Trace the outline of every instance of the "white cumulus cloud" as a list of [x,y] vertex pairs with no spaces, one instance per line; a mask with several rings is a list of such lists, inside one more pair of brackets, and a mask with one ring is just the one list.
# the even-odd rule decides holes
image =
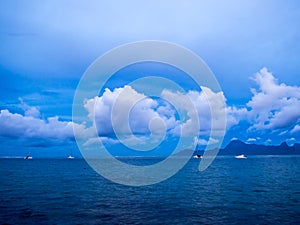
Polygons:
[[20,100],[20,107],[24,110],[24,114],[14,113],[10,112],[7,108],[0,111],[0,135],[7,137],[23,139],[28,139],[32,138],[48,140],[57,140],[62,141],[74,138],[73,132],[73,128],[77,130],[82,136],[86,134],[88,130],[82,125],[76,124],[70,121],[61,121],[58,116],[53,117],[49,117],[45,119],[40,118],[40,113],[37,107],[30,106],[25,103],[22,99],[18,99]]
[[[210,88],[202,87],[202,91],[188,91],[187,93],[175,92],[165,89],[161,92],[161,98],[167,101],[163,103],[161,102],[139,93],[130,86],[126,86],[112,90],[107,88],[101,96],[86,100],[84,105],[88,113],[89,118],[93,121],[97,129],[99,136],[113,136],[117,132],[125,135],[147,135],[151,133],[163,133],[162,130],[176,136],[182,135],[187,136],[193,135],[200,131],[200,135],[208,136],[214,122],[214,129],[219,130],[227,129],[239,123],[240,120],[246,117],[247,110],[244,108],[239,109],[235,107],[226,107],[225,103],[226,99],[223,92],[214,93]],[[183,118],[178,118],[181,116],[176,115],[176,109],[179,114],[183,115]],[[200,127],[197,124],[197,120],[199,121]],[[225,118],[222,122],[221,118]],[[128,140],[131,138],[127,136]]]
[[165,129],[169,129],[174,127],[176,122],[174,116],[174,110],[171,109],[169,105],[159,105],[157,101],[137,92],[130,86],[125,86],[121,88],[117,88],[112,91],[108,88],[104,91],[103,95],[99,97],[97,96],[91,99],[86,100],[85,105],[84,105],[88,113],[89,118],[95,123],[99,135],[102,136],[112,135],[116,131],[122,134],[149,134],[150,130],[158,133],[162,127],[155,122],[153,124],[152,121],[158,121],[155,119],[161,119],[165,125]]
[[[192,113],[195,108],[200,126],[200,131],[206,134],[210,131],[212,127],[212,123],[214,123],[214,129],[219,130],[226,128],[227,130],[240,122],[240,120],[245,118],[247,114],[247,110],[244,108],[239,109],[233,106],[226,106],[226,99],[223,92],[214,93],[211,89],[205,87],[201,87],[203,91],[190,91],[185,94],[180,93],[176,93],[166,90],[162,94],[162,96],[175,101],[179,102],[180,107],[184,108],[188,110],[191,117]],[[190,125],[187,130],[191,130],[195,128],[193,121],[189,120],[183,125],[187,126]],[[186,97],[190,99],[192,105],[188,104]],[[221,119],[226,116],[225,121]],[[226,121],[225,127],[224,127],[224,123]],[[214,115],[214,117],[211,116]]]
[[[45,120],[26,115],[16,114],[18,113],[12,113],[6,109],[0,111],[0,124],[1,128],[0,131],[0,135],[13,137],[20,138],[35,138],[52,139],[56,139],[61,140],[73,138],[73,122],[60,121],[58,117],[50,117]],[[74,125],[79,128],[80,128],[80,125]],[[85,129],[82,126],[81,129]]]
[[300,87],[296,86],[290,86],[283,83],[279,84],[277,79],[265,68],[262,68],[256,75],[253,79],[258,85],[258,89],[252,89],[253,96],[247,105],[250,109],[249,112],[249,116],[253,123],[250,129],[255,129],[262,130],[267,129],[271,130],[284,129],[282,128],[288,129],[296,124],[300,121]]

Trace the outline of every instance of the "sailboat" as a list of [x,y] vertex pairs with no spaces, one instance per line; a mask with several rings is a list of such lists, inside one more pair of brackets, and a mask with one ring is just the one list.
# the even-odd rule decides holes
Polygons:
[[29,160],[33,158],[30,153],[30,150],[29,152],[24,158],[25,160]]
[[75,158],[72,153],[72,148],[71,150],[71,154],[66,158],[70,159],[74,159]]
[[32,159],[32,156],[28,155],[27,155],[23,158],[26,160]]

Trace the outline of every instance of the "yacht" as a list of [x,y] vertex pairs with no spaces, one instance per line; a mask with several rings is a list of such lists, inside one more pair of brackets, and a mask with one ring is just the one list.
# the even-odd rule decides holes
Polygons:
[[23,158],[26,160],[32,159],[32,156],[28,155],[27,155]]
[[192,157],[197,159],[199,158],[201,158],[203,157],[199,154],[197,154]]
[[246,159],[247,157],[243,154],[235,156],[235,158],[240,159]]

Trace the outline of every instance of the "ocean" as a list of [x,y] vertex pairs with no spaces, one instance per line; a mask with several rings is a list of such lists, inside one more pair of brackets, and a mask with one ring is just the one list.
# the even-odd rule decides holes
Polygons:
[[[236,159],[232,157],[217,157],[210,167],[203,172],[198,172],[199,159],[191,159],[183,169],[170,179],[154,185],[139,187],[126,186],[113,183],[97,174],[83,159],[34,159],[30,160],[18,159],[0,159],[0,224],[7,224],[300,224],[300,157],[292,156],[253,156],[246,159]],[[138,160],[147,164],[151,158],[138,158],[129,160]]]

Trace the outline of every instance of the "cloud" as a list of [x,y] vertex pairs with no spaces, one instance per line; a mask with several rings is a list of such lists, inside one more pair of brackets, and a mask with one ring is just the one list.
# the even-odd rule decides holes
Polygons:
[[258,89],[252,89],[253,96],[247,105],[250,109],[248,114],[253,123],[250,129],[265,130],[277,130],[285,128],[288,129],[292,126],[300,121],[300,87],[294,86],[289,86],[283,83],[279,84],[277,80],[266,68],[262,68],[256,75],[253,79],[256,83],[258,85]]
[[24,110],[25,116],[29,117],[33,117],[37,118],[40,117],[40,113],[38,108],[33,106],[30,106],[25,103],[22,98],[19,98],[20,104],[20,106],[19,104],[20,108]]
[[[14,113],[6,109],[0,110],[0,135],[5,137],[29,139],[34,138],[63,141],[74,139],[73,128],[76,132],[76,136],[85,140],[85,146],[93,145],[99,137],[103,143],[113,145],[119,143],[117,134],[122,134],[125,142],[140,144],[153,141],[160,141],[160,136],[166,139],[166,135],[181,136],[189,136],[199,132],[200,136],[197,145],[207,145],[213,122],[215,130],[222,130],[224,123],[218,119],[226,114],[226,131],[245,120],[248,125],[243,124],[237,129],[248,129],[250,135],[258,138],[249,138],[247,142],[259,141],[259,135],[255,132],[268,131],[274,131],[281,139],[290,137],[300,131],[300,87],[279,83],[267,69],[263,67],[253,79],[259,87],[252,89],[253,96],[246,105],[248,107],[225,106],[226,100],[223,92],[215,92],[204,86],[201,91],[191,90],[185,93],[175,92],[165,89],[161,92],[161,99],[154,99],[138,92],[129,85],[111,90],[107,88],[102,95],[84,101],[84,105],[89,117],[93,122],[92,127],[86,127],[86,124],[77,124],[70,121],[61,121],[58,116],[46,118],[42,118],[39,107],[27,105],[20,97],[19,108],[23,109],[24,113]],[[176,110],[183,112],[183,118],[179,118],[179,114]],[[216,139],[210,138],[211,145],[216,143]],[[97,134],[92,133],[95,126],[97,127]],[[197,119],[200,124],[200,128],[195,125]],[[266,140],[272,136],[262,137],[262,140]],[[146,138],[153,136],[152,141]],[[182,129],[186,133],[181,133]]]
[[252,142],[256,142],[258,140],[255,138],[248,138],[246,142],[249,142],[247,143]]
[[210,143],[211,145],[216,144],[220,141],[219,140],[212,138],[209,139],[211,140],[207,141],[209,140],[203,139],[199,139],[197,144],[201,146],[205,146],[208,145],[209,141],[210,141]]
[[62,141],[74,139],[73,130],[73,125],[76,130],[81,130],[84,134],[85,127],[82,125],[75,124],[69,121],[60,121],[58,117],[50,117],[44,120],[44,119],[33,117],[40,114],[36,107],[30,107],[26,105],[25,113],[23,115],[16,113],[12,113],[6,109],[0,111],[0,135],[6,137],[24,139],[32,139],[30,138],[38,139]]
[[297,141],[296,138],[292,137],[290,138],[289,138],[285,141],[287,142],[289,146],[291,146]]
[[[223,92],[215,93],[209,89],[205,89],[208,95],[202,92],[190,91],[186,94],[180,93],[176,93],[166,90],[161,93],[162,98],[176,102],[177,109],[186,111],[186,118],[180,121],[174,107],[167,101],[156,100],[139,93],[130,86],[125,86],[113,90],[105,89],[103,95],[88,99],[84,102],[84,106],[88,113],[88,117],[93,121],[92,127],[88,127],[84,124],[76,124],[70,121],[61,121],[58,116],[46,118],[42,119],[38,107],[29,106],[20,98],[20,102],[19,107],[23,109],[24,114],[17,113],[13,113],[6,109],[2,110],[0,114],[1,136],[16,138],[34,138],[65,141],[74,138],[73,129],[76,131],[77,137],[86,139],[85,146],[91,145],[96,142],[97,134],[92,134],[93,126],[97,126],[98,135],[102,141],[111,144],[117,144],[115,135],[116,130],[120,134],[129,142],[133,143],[138,140],[133,138],[136,135],[141,142],[136,143],[146,142],[145,136],[152,136],[152,141],[160,141],[159,136],[169,134],[180,136],[180,129],[184,128],[187,133],[193,131],[195,133],[200,128],[193,123],[196,116],[201,121],[201,129],[206,131],[210,129],[211,107],[217,109],[217,117],[221,112],[222,108],[218,108],[218,101],[224,101]],[[113,128],[113,124],[118,126]],[[206,99],[209,98],[210,104]]]
[[[226,99],[223,92],[214,93],[211,89],[205,87],[201,87],[203,91],[189,91],[185,94],[179,93],[175,93],[168,90],[163,90],[162,96],[177,102],[180,107],[188,110],[190,117],[193,113],[192,112],[195,108],[200,126],[200,132],[207,134],[210,132],[213,122],[215,130],[220,130],[224,129],[224,122],[226,122],[226,128],[228,130],[233,126],[239,123],[241,119],[245,118],[247,114],[246,108],[239,109],[233,106],[225,107]],[[187,130],[195,129],[194,128],[192,121],[188,121],[183,125],[187,126],[190,125]],[[186,98],[187,96],[193,105],[189,105]],[[225,114],[226,118],[226,121],[221,120]],[[212,118],[212,109],[213,111],[214,118]]]
[[240,123],[240,121],[245,120],[247,117],[247,113],[248,113],[246,108],[242,107],[243,108],[238,108],[234,106],[228,106],[226,107],[227,123],[227,130],[228,130],[232,127]]
[[200,145],[204,146],[208,144],[208,141],[205,139],[199,139],[197,144]]
[[[161,92],[161,99],[167,100],[164,102],[156,100],[139,93],[130,86],[127,85],[123,87],[111,90],[106,88],[102,96],[97,96],[91,99],[85,100],[84,106],[88,113],[88,117],[93,121],[93,125],[97,127],[98,135],[102,137],[109,137],[116,138],[115,133],[123,135],[123,138],[133,143],[138,140],[133,140],[131,136],[139,136],[142,142],[147,141],[141,139],[141,136],[150,135],[154,133],[161,134],[180,136],[193,136],[199,132],[202,137],[199,143],[205,144],[203,137],[208,137],[212,128],[212,123],[214,123],[214,129],[221,131],[225,128],[228,130],[246,116],[247,110],[244,108],[239,109],[233,106],[227,107],[225,106],[226,99],[223,92],[214,93],[210,88],[202,87],[202,91],[188,91],[187,93],[175,92],[165,89]],[[227,115],[227,122],[219,119]],[[181,114],[184,117],[180,119],[177,113]],[[199,129],[196,119],[201,124]],[[211,144],[218,143],[211,139]],[[113,124],[118,125],[113,128]],[[212,118],[212,109],[214,117]]]
[[291,133],[296,133],[300,131],[300,125],[296,124],[298,125],[295,125],[293,129],[292,128]]
[[269,144],[273,142],[272,141],[269,137],[265,142],[265,144]]
[[[157,101],[137,92],[131,86],[125,86],[121,88],[116,88],[112,91],[108,88],[104,91],[103,95],[99,97],[97,96],[91,99],[86,100],[84,106],[88,112],[88,117],[93,121],[95,126],[97,127],[98,135],[103,136],[108,136],[113,135],[116,131],[120,134],[128,135],[133,134],[138,135],[140,134],[147,135],[151,133],[159,133],[162,128],[169,130],[174,127],[176,122],[174,115],[174,111],[169,104],[159,105]],[[157,123],[158,120],[163,123],[164,127],[163,127]],[[112,127],[114,123],[116,126]]]
[[88,139],[86,140],[88,141],[84,142],[83,146],[85,147],[89,147],[95,145],[99,145],[99,140],[104,144],[112,145],[120,143],[119,142],[119,141],[115,139],[107,137],[93,137]]
[[[169,102],[174,105],[174,106],[178,112],[180,118],[176,122],[174,128],[170,131],[173,135],[178,136],[194,136],[199,130],[198,123],[197,118],[198,120],[198,117],[196,109],[188,95],[184,93],[180,92],[173,92],[169,90],[165,89],[161,92],[161,97]],[[175,115],[172,116],[175,117]]]
[[[219,122],[220,118],[226,114],[230,117],[227,126],[228,128],[238,123],[239,119],[237,115],[244,113],[244,111],[233,107],[225,108],[224,101],[226,101],[223,92],[215,93],[208,88],[202,87],[205,92],[190,91],[186,93],[175,92],[165,89],[162,92],[160,97],[166,101],[159,101],[151,98],[139,93],[130,86],[126,86],[112,90],[106,88],[102,96],[97,96],[91,99],[87,99],[84,104],[88,113],[88,117],[92,120],[97,128],[98,134],[100,136],[114,137],[116,132],[123,135],[149,135],[154,133],[161,134],[165,132],[177,136],[181,135],[186,136],[194,135],[198,132],[205,132],[209,134],[211,127],[212,114],[210,109],[213,109],[215,117],[213,120],[216,129],[223,129],[223,124]],[[200,122],[200,131],[197,125],[197,118]],[[178,118],[178,112],[184,118]],[[113,124],[118,125],[113,128]]]

